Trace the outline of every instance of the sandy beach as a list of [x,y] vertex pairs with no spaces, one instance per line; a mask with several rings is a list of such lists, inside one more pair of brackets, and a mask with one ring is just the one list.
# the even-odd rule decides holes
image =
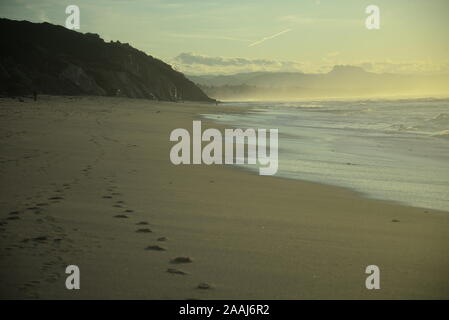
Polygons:
[[[449,299],[449,213],[404,206],[384,201],[367,199],[349,190],[313,183],[257,175],[229,165],[173,165],[170,161],[170,132],[176,128],[192,128],[192,120],[199,119],[201,114],[239,112],[243,110],[207,104],[158,102],[136,99],[93,97],[65,97],[43,96],[36,101],[0,98],[0,299],[363,299]],[[365,289],[365,267],[376,264],[380,268],[381,290]],[[81,273],[81,290],[67,290],[65,268],[69,265],[78,265]],[[222,128],[217,124],[203,119],[203,127]],[[179,263],[179,257],[189,258],[187,263]]]

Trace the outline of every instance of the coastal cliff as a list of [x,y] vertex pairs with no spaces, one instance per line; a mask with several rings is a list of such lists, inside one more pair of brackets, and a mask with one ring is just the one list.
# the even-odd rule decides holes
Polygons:
[[26,21],[17,21],[5,19],[0,19],[0,33],[3,45],[0,54],[0,95],[28,95],[34,92],[41,94],[118,96],[170,101],[184,100],[195,101],[213,101],[205,93],[181,73],[176,71],[168,64],[130,46],[119,42],[106,42],[96,34],[88,33],[84,34],[67,29],[63,27],[46,23],[33,23]]

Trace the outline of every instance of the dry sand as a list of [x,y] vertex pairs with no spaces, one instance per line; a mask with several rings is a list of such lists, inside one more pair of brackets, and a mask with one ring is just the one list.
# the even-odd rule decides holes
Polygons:
[[[201,113],[237,111],[211,105],[154,102],[115,98],[83,97],[41,97],[38,102],[0,99],[0,240],[0,298],[56,298],[71,299],[90,298],[181,299],[310,299],[449,298],[449,214],[362,198],[349,190],[305,182],[261,176],[231,166],[205,165],[173,166],[169,160],[169,134],[175,127],[191,128],[192,122]],[[365,266],[377,264],[381,271],[381,290],[365,289]],[[81,273],[81,290],[65,289],[65,267],[71,264],[79,266]],[[172,263],[178,257],[189,257],[191,263]],[[220,127],[210,122],[203,122],[203,126]],[[198,289],[200,283],[210,284]]]

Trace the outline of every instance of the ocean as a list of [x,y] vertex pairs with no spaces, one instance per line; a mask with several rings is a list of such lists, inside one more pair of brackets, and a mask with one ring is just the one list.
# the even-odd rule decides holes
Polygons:
[[[223,105],[252,107],[250,112],[242,114],[203,115],[204,117],[233,127],[244,128],[279,128],[279,168],[275,176],[310,181],[349,188],[371,198],[388,200],[419,207],[449,211],[449,99],[399,99],[397,100],[336,100],[291,102],[227,102]],[[258,170],[253,166],[243,165],[250,170]]]

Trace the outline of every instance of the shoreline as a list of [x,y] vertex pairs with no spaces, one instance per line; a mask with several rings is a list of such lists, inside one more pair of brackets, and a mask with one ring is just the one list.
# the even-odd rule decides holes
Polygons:
[[[326,177],[320,176],[319,172],[304,170],[293,170],[287,166],[282,166],[282,160],[288,159],[291,163],[296,157],[292,152],[292,148],[288,149],[288,142],[290,138],[299,139],[301,135],[287,134],[283,134],[282,130],[280,129],[280,140],[285,139],[287,146],[285,150],[284,158],[280,157],[279,169],[275,176],[279,178],[296,180],[341,188],[352,192],[356,195],[368,199],[385,201],[401,205],[430,210],[449,213],[449,209],[443,201],[445,199],[431,196],[435,190],[431,189],[419,193],[417,198],[412,197],[413,193],[404,196],[396,194],[392,195],[378,188],[370,188],[363,184],[356,184],[348,182],[346,178],[353,174],[353,170],[349,171],[345,168],[338,169],[346,173],[334,179],[326,179]],[[264,105],[260,102],[259,105],[243,105],[236,106],[251,114],[241,118],[235,117],[231,114],[227,117],[216,118],[214,114],[202,114],[203,119],[211,121],[236,128],[240,126],[242,128],[256,128],[262,123],[269,123],[271,108],[275,108],[276,105]],[[235,165],[244,170],[257,173],[257,166],[245,164],[246,165]],[[341,164],[346,164],[357,165],[360,168],[373,165],[359,160],[359,163],[353,163],[341,161]],[[402,183],[401,176],[395,176],[394,173],[390,180],[397,183]],[[321,158],[312,152],[318,163],[326,162],[329,158]],[[279,113],[289,110],[288,106],[284,107],[281,105],[278,112]],[[376,180],[376,176],[365,176],[363,177],[367,182],[371,178]],[[282,124],[278,122],[274,121],[275,128],[282,128]],[[286,131],[292,130],[293,127],[287,125],[283,127]],[[427,182],[431,187],[433,182],[429,176]],[[396,164],[398,169],[405,170],[400,164]],[[306,136],[311,133],[301,131],[301,134]],[[378,172],[384,170],[382,166],[377,167]],[[360,171],[355,170],[355,174],[360,174]],[[354,156],[360,155],[364,152],[360,152]],[[414,187],[413,182],[409,187]],[[433,202],[428,198],[434,198]],[[411,136],[413,133],[406,132]],[[246,125],[245,119],[249,121]],[[298,156],[299,160],[304,158]],[[417,172],[423,174],[422,170]],[[445,174],[444,171],[439,174]],[[231,104],[227,106],[235,106]]]
[[[161,299],[407,299],[424,298],[447,299],[449,295],[449,258],[447,253],[449,217],[447,213],[412,207],[361,197],[353,191],[317,183],[278,177],[265,177],[229,166],[173,166],[169,160],[169,132],[177,127],[191,128],[192,120],[201,118],[200,113],[239,113],[242,109],[192,103],[171,103],[117,98],[85,97],[44,97],[36,104],[0,99],[3,155],[1,164],[2,184],[1,220],[8,224],[2,225],[1,271],[0,298],[41,298],[74,299],[88,298]],[[63,286],[65,276],[62,267],[68,263],[79,264],[83,281],[79,292],[68,291]],[[365,266],[377,263],[381,270],[381,290],[365,290]],[[189,256],[194,262],[180,265],[170,263],[172,258]],[[148,222],[149,234],[137,232],[139,222]],[[50,202],[36,213],[28,209],[43,201]],[[62,190],[63,198],[57,202],[49,200],[57,190]],[[203,127],[225,128],[221,125],[205,119]],[[204,290],[195,288],[202,282],[210,284],[212,289]],[[19,220],[6,220],[13,211],[18,211]],[[156,245],[165,250],[155,252],[144,248]],[[178,269],[187,275],[168,273],[168,269]],[[28,185],[23,184],[22,176],[28,177]],[[44,234],[46,240],[32,240]],[[56,140],[52,132],[61,132]],[[127,215],[122,220],[114,215]],[[26,104],[32,108],[21,110]],[[164,236],[168,241],[157,241]]]

